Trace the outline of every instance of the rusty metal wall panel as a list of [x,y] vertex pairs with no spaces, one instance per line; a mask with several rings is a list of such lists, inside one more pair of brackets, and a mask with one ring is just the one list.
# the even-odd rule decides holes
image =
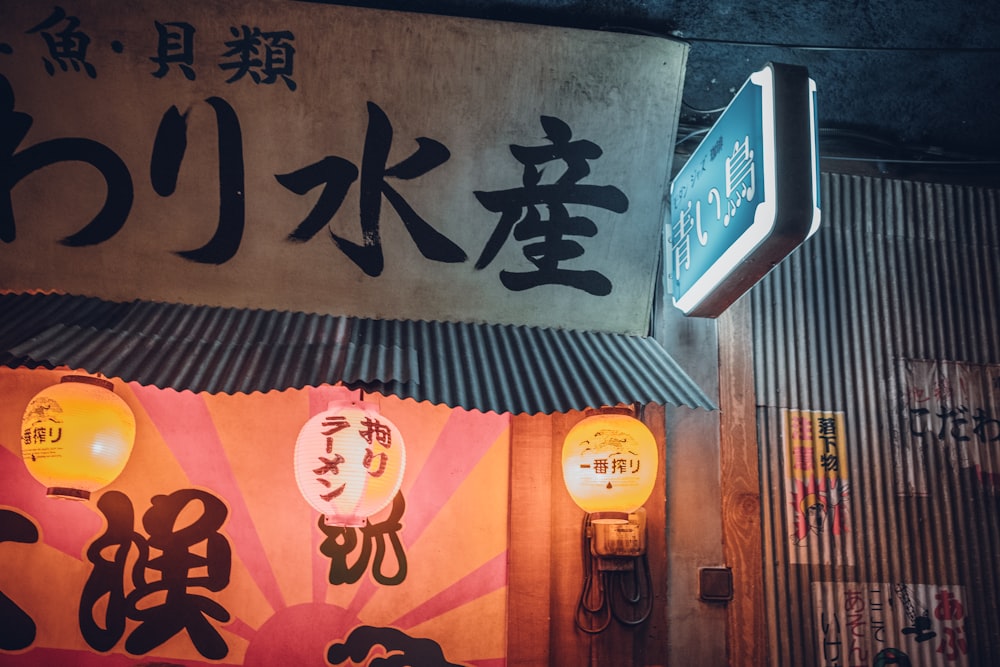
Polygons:
[[826,173],[822,174],[823,228],[751,291],[765,540],[765,578],[772,664],[798,667],[844,665],[992,665],[1000,648],[1000,576],[1000,304],[1000,190]]

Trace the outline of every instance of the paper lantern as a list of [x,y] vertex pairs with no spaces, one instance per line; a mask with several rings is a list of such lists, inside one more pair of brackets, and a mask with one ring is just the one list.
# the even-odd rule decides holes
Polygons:
[[572,428],[564,440],[562,456],[564,482],[571,496],[578,506],[590,515],[592,522],[627,522],[629,513],[634,512],[646,502],[654,486],[658,468],[658,454],[654,436],[642,422],[630,416],[621,414],[600,414],[583,419]]
[[302,428],[297,439],[294,455],[295,476],[300,492],[309,504],[324,515],[326,524],[332,526],[362,527],[368,517],[377,513],[392,501],[401,485],[405,463],[405,447],[402,436],[394,424],[379,413],[374,403],[355,402],[351,403],[331,403],[326,410],[311,418]]
[[112,382],[89,376],[69,375],[62,378],[60,383],[44,389],[31,399],[22,417],[21,447],[23,460],[30,474],[45,486],[49,497],[87,500],[91,493],[109,484],[122,472],[132,451],[136,430],[134,415],[125,401],[114,393]]

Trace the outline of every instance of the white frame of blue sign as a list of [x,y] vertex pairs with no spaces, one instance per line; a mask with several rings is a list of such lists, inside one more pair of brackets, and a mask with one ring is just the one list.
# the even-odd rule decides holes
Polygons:
[[[816,113],[816,85],[803,67],[769,63],[762,69],[753,73],[677,175],[671,184],[670,257],[673,304],[688,316],[717,317],[820,227],[818,139]],[[722,126],[732,130],[734,118],[744,127],[760,132],[762,154],[760,164],[763,183],[763,199],[753,208],[752,221],[691,283],[682,285],[681,274],[685,267],[680,260],[679,243],[684,240],[687,254],[694,244],[683,236],[695,230],[690,193],[705,189],[705,184],[697,181],[707,162],[717,160],[723,140]],[[760,119],[728,116],[737,102],[755,94],[760,94]],[[703,232],[699,209],[694,243],[706,248],[710,234]],[[750,202],[755,195],[752,186],[743,204]],[[686,257],[690,268],[690,253]]]

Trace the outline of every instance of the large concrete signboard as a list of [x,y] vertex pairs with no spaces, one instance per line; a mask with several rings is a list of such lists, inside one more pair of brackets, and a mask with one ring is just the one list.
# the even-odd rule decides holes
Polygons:
[[687,46],[665,39],[285,1],[249,2],[70,0],[55,5],[26,0],[6,0],[0,7],[0,132],[5,180],[0,195],[0,290],[57,290],[103,297],[296,310],[367,317],[510,323],[642,334],[647,333]]

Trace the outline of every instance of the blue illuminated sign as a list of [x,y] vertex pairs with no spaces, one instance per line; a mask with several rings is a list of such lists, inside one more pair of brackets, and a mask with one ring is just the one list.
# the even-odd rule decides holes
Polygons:
[[802,67],[771,63],[750,77],[674,179],[671,188],[670,230],[673,303],[688,316],[716,317],[816,230],[820,222],[815,84]]

